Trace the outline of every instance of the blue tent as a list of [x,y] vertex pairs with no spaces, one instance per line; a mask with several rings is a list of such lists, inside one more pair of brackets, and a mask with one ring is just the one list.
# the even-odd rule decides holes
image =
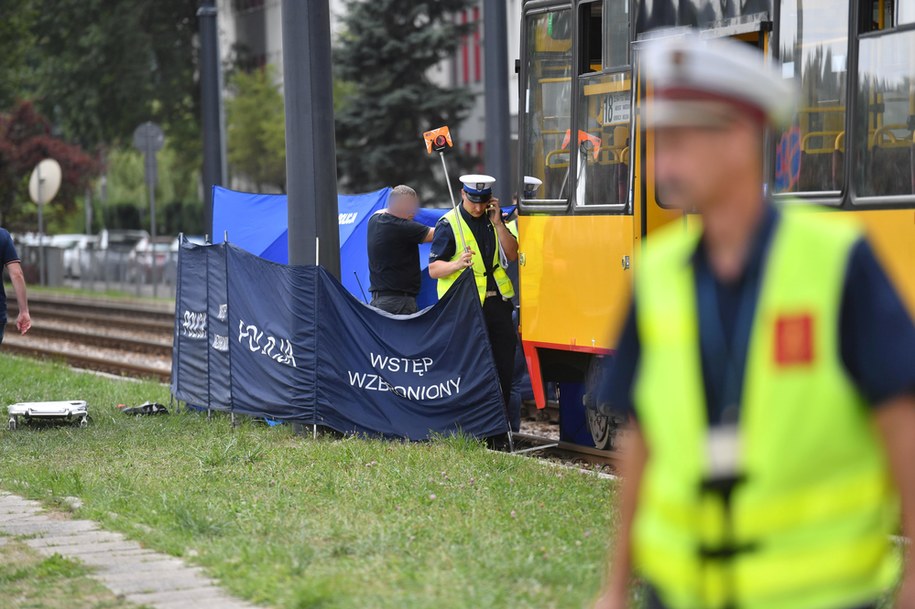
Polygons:
[[[230,242],[263,258],[283,264],[288,264],[287,242],[288,238],[287,195],[254,194],[235,191],[216,186],[213,192],[213,243],[221,243],[227,233]],[[360,300],[368,299],[369,281],[367,246],[367,228],[369,216],[386,207],[391,188],[386,188],[373,192],[356,195],[339,195],[338,200],[341,267],[341,282],[348,291]],[[429,278],[427,269],[430,244],[422,244],[420,248],[420,262],[423,278],[417,304],[421,309],[437,301],[435,281]],[[448,209],[420,209],[415,220],[432,227]]]

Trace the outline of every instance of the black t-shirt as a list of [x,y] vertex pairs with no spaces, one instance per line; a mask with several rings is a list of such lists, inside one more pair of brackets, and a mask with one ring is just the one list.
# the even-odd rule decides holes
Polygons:
[[369,220],[367,231],[367,242],[370,276],[370,292],[391,291],[415,295],[419,293],[421,282],[418,245],[424,241],[430,228],[418,222],[401,218],[385,212],[375,213]]
[[[496,241],[497,237],[493,226],[487,215],[476,218],[469,214],[464,208],[460,206],[460,211],[465,221],[470,228],[479,250],[476,254],[482,257],[484,264],[488,271],[487,280],[487,291],[496,291],[497,287],[491,268],[497,245]],[[439,260],[451,260],[455,254],[459,237],[456,237],[455,229],[443,217],[437,224],[429,258],[430,263]],[[465,235],[465,240],[469,240],[470,235]]]
[[[9,232],[4,229],[0,228],[0,264],[4,267],[13,262],[18,262],[20,259],[16,250]],[[5,325],[7,318],[6,295],[2,282],[0,282],[0,321]]]

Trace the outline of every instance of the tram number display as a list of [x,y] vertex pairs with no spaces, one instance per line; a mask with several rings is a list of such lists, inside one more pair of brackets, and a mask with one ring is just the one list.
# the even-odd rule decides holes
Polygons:
[[243,320],[239,320],[238,337],[238,342],[246,347],[252,352],[264,355],[280,364],[296,368],[296,362],[294,357],[292,343],[288,340],[267,335],[254,324],[246,324]]
[[631,113],[631,94],[627,91],[613,93],[607,96],[604,102],[604,124],[617,123],[621,123],[630,121]]

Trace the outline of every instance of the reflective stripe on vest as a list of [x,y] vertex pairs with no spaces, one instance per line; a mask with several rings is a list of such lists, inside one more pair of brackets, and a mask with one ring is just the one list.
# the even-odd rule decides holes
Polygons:
[[[784,211],[778,223],[764,273],[749,346],[741,412],[739,468],[743,478],[732,493],[729,516],[720,495],[701,489],[706,465],[707,420],[699,350],[695,286],[690,259],[698,238],[674,226],[650,237],[636,282],[637,322],[642,351],[635,395],[638,419],[651,453],[640,489],[639,507],[633,531],[634,562],[670,608],[804,609],[854,606],[873,601],[894,582],[899,563],[888,537],[898,521],[898,503],[870,413],[846,373],[840,358],[839,315],[848,257],[859,233],[840,222],[830,222],[807,211]],[[719,553],[702,557],[699,547]]]
[[[481,302],[485,300],[485,294],[487,290],[487,284],[486,271],[479,248],[472,231],[464,219],[452,210],[443,216],[452,227],[455,239],[455,253],[449,261],[455,261],[459,259],[462,253],[458,239],[459,231],[455,225],[455,221],[461,222],[464,236],[467,246],[476,253],[472,258],[474,275],[477,289],[479,293]],[[512,282],[500,264],[498,243],[496,245],[493,258],[493,276],[500,294],[505,298],[512,298],[515,294]],[[437,288],[438,298],[442,297],[456,280],[462,271],[458,271],[452,274],[437,280]],[[498,235],[494,235],[494,239],[498,239]]]

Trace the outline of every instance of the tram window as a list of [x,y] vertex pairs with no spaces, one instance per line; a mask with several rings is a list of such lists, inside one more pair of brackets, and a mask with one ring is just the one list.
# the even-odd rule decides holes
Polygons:
[[579,48],[581,49],[580,66],[581,73],[598,72],[603,68],[602,53],[603,49],[602,38],[602,6],[599,1],[588,4],[582,4],[580,8],[580,39]]
[[896,5],[896,23],[899,24],[915,23],[915,4],[910,0],[897,0]]
[[780,23],[780,54],[783,76],[798,80],[801,93],[798,111],[791,126],[781,134],[776,147],[775,178],[775,191],[780,193],[834,191],[843,189],[841,170],[845,128],[847,77],[846,65],[848,38],[848,0],[782,0]]
[[527,79],[524,101],[524,128],[522,146],[522,174],[540,178],[543,183],[533,200],[525,200],[525,203],[567,201],[571,192],[568,177],[570,163],[569,151],[563,147],[563,140],[570,128],[572,61],[571,10],[563,9],[528,15],[525,23]]
[[861,40],[859,50],[857,105],[855,120],[858,137],[856,142],[855,185],[858,196],[887,196],[915,194],[913,183],[913,130],[915,126],[915,31],[909,30]]
[[609,74],[591,75],[579,79],[578,135],[577,147],[570,142],[577,155],[575,183],[577,205],[623,205],[628,201],[630,153],[631,79],[629,71]]
[[631,89],[631,79],[627,61],[629,39],[628,0],[603,0],[580,6],[580,43],[583,55],[580,64],[581,74],[577,80],[578,92],[577,125],[564,139],[563,147],[576,157],[575,174],[568,179],[574,189],[576,206],[605,205],[623,205],[628,201],[629,179],[629,153]]
[[606,0],[604,12],[604,30],[606,34],[604,41],[604,68],[610,68],[621,67],[629,64],[629,45],[630,35],[629,0]]
[[860,0],[859,13],[859,22],[858,33],[864,33],[892,28],[895,23],[895,16],[896,11],[892,0]]

